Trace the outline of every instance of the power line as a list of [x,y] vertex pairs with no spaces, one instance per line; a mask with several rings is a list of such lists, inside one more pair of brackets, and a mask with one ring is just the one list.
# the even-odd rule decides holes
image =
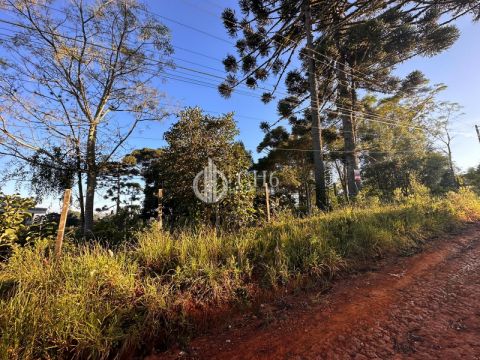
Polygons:
[[370,154],[393,154],[391,155],[400,154],[409,154],[413,152],[407,151],[377,151],[369,149],[356,149],[355,151],[335,150],[318,150],[308,149],[288,148],[273,147],[267,150],[272,151],[281,151],[304,152],[308,152],[306,153],[314,152],[318,152],[322,151],[325,154],[337,154],[335,153],[341,154],[357,152],[367,152]]
[[[200,80],[188,78],[183,76],[164,73],[164,77],[169,79],[187,83],[195,85],[208,87],[213,89],[217,89],[217,85]],[[197,74],[209,76],[220,79],[223,79],[223,77],[195,69],[181,66],[177,66],[177,67]],[[377,115],[370,114],[359,111],[355,111],[337,106],[341,110],[350,112],[350,114],[358,114],[367,115],[371,117],[375,117],[383,119]],[[35,31],[34,28],[24,25],[0,19],[0,21],[8,24]],[[77,39],[60,34],[56,34],[45,30],[46,33],[68,39],[72,41],[77,41]],[[103,45],[90,42],[85,42],[89,45],[98,47],[109,50],[111,49]],[[240,94],[246,96],[261,98],[259,95],[243,91],[242,93],[238,92]],[[168,63],[158,60],[144,57],[145,60],[151,60],[163,65],[169,65]],[[398,125],[398,124],[383,120],[377,120],[377,122],[392,125]],[[297,102],[285,100],[283,100],[296,106]],[[156,73],[146,72],[153,76],[159,75]],[[421,130],[426,130],[423,128],[416,127]],[[317,108],[313,108],[313,110],[320,110]],[[375,121],[369,118],[368,118],[369,121]],[[410,126],[410,128],[414,128],[416,126]]]
[[150,13],[161,18],[165,20],[195,31],[196,31],[210,37],[233,46],[235,44],[224,38],[217,36],[198,28],[192,26],[181,22],[177,20],[146,10],[142,10],[148,13]]
[[[360,114],[361,119],[370,122],[374,122],[394,126],[420,130],[425,131],[425,128],[409,124],[405,124],[388,121],[381,117],[377,115],[365,113],[360,111],[355,111],[354,114]],[[162,76],[169,79],[186,83],[193,85],[215,89],[216,89],[216,85],[203,81],[189,78],[172,74],[164,73]],[[325,110],[331,113],[335,113],[342,116],[348,116],[353,112],[349,109],[342,108],[344,109],[341,111],[337,111],[329,109]],[[247,92],[238,92],[240,95],[252,97],[256,97],[255,95]],[[263,119],[251,117],[248,118],[262,121]],[[452,133],[460,134],[464,134],[466,133],[452,131]],[[24,80],[26,81],[37,84],[37,82],[29,80]],[[301,109],[306,110],[311,108]],[[280,119],[287,119],[283,117]]]
[[[319,52],[312,49],[315,53],[320,55],[330,60],[340,64],[347,65],[332,58],[330,58],[323,54],[319,53]],[[377,122],[392,125],[399,125],[394,123],[393,123],[383,120],[377,120]],[[351,114],[357,114],[359,113],[364,114],[361,112],[357,111],[353,111],[349,109],[347,110],[351,112]],[[353,73],[349,73],[343,70],[338,69],[339,70],[343,72],[347,75],[350,75],[354,76],[354,74]],[[290,39],[283,36],[279,36],[290,42],[294,41]],[[327,63],[326,65],[331,67],[336,70],[336,68],[332,66],[332,65]],[[369,81],[365,79],[364,79],[360,79],[367,83]],[[416,128],[422,130],[426,130],[423,128],[416,127]],[[160,16],[160,15],[153,12],[151,13],[158,16]],[[311,57],[307,56],[308,57],[314,60],[318,60]],[[204,11],[208,13],[210,13],[209,12],[203,9],[202,10]],[[410,128],[415,128],[415,126],[410,126]],[[318,109],[314,108],[312,109],[318,111]],[[369,116],[374,116],[379,117],[376,115],[371,115]],[[369,121],[373,121],[372,119],[368,119]],[[231,22],[232,24],[237,25],[239,24],[233,24],[235,23]],[[209,2],[213,4],[215,3],[211,2]],[[342,110],[346,110],[348,109],[344,109]],[[399,93],[401,93],[400,90]]]
[[[345,70],[340,69],[326,62],[317,59],[309,55],[305,54],[305,58],[306,57],[315,61],[319,61],[320,63],[333,69],[342,72],[347,75],[356,76],[350,72],[350,73]],[[349,66],[348,65],[319,52],[315,49],[311,49],[314,53],[321,56],[329,61],[341,64],[345,66]],[[286,40],[295,45],[299,45],[295,41],[289,38],[279,34],[275,34],[279,37]],[[227,19],[223,19],[233,25],[237,26],[245,30],[245,27],[240,24],[235,23]],[[221,6],[211,1],[207,1],[211,4],[223,9]],[[211,15],[212,13],[202,8],[199,8],[203,11]],[[283,45],[276,40],[272,40],[273,42],[279,45]],[[367,82],[368,80],[360,78],[362,81]],[[266,39],[267,35],[261,34]],[[364,74],[365,77],[369,75]],[[190,6],[193,5],[189,2]],[[155,15],[159,14],[152,13],[151,13]]]
[[[191,72],[195,74],[202,75],[221,80],[224,80],[224,77],[201,70],[196,69],[184,66],[173,64],[168,63],[168,62],[155,59],[142,55],[143,60],[148,60],[154,62],[154,64],[145,64],[148,65],[155,65],[172,66],[172,71],[178,71],[177,68]],[[36,30],[33,28],[25,25],[4,20],[0,19],[0,23],[1,22],[16,26],[30,30]],[[67,36],[60,34],[53,33],[48,31],[44,31],[45,33],[67,39],[73,41],[78,41],[77,39]],[[112,50],[112,49],[100,44],[95,43],[91,42],[86,42],[86,44],[108,50]],[[243,84],[246,90],[254,92],[255,89],[262,89],[260,90],[270,91],[270,89],[258,86],[254,89]],[[14,42],[14,38],[4,39],[8,41]],[[277,93],[287,96],[290,94],[279,92]],[[153,74],[150,72],[145,71],[145,73],[152,75],[159,75],[157,74]],[[217,89],[218,89],[218,84],[211,84]],[[261,99],[261,95],[257,95],[255,96]],[[101,58],[97,54],[96,58]],[[30,42],[37,43],[39,42],[32,41]],[[70,55],[67,51],[65,54]],[[18,33],[12,32],[15,34],[22,34]],[[108,61],[108,60],[102,58],[103,60]],[[8,31],[12,31],[9,28]],[[9,36],[8,34],[3,36]]]
[[[255,93],[252,89],[248,88],[245,90],[241,90],[237,93],[241,95],[255,97],[260,99],[261,97],[260,95]],[[177,66],[178,68],[185,69],[196,74],[203,75],[207,75],[211,77],[220,78],[221,77],[204,72],[193,69],[180,66]],[[169,79],[185,82],[186,78],[181,76],[182,80],[177,77],[171,76],[163,76],[166,78],[171,78]],[[164,71],[159,71],[158,73],[154,73],[150,71],[145,70],[144,73],[155,76],[161,75],[161,74],[166,72]],[[218,88],[217,84],[207,83],[203,81],[204,85],[214,89]],[[200,82],[200,80],[189,78],[187,79],[191,81],[196,82],[194,81]],[[5,41],[12,41],[12,39],[2,39]],[[176,71],[175,69],[171,69],[171,71]],[[95,44],[97,47],[101,45]],[[166,64],[166,63],[158,61],[161,63]],[[145,64],[148,65],[154,65],[152,64]],[[251,91],[253,92],[248,92],[247,90]],[[101,58],[105,61],[106,59]],[[39,83],[38,81],[34,83]],[[1,18],[0,22],[2,22]],[[39,49],[41,48],[36,48]],[[28,81],[31,82],[33,81]]]
[[[190,29],[201,33],[208,36],[219,39],[232,45],[234,44],[224,39],[198,28],[183,23],[177,20],[169,18],[154,12],[144,9],[140,9],[145,12],[159,17],[168,21],[170,21]],[[338,61],[323,54],[319,52],[314,50],[314,52],[332,61],[345,65],[348,65]],[[64,11],[45,5],[40,5],[47,8],[64,13]],[[223,79],[224,78],[218,76],[197,71],[197,72],[205,75]],[[208,1],[212,4],[218,7],[224,9],[221,6],[211,1]],[[294,42],[290,39],[282,36],[279,36],[291,42]],[[354,74],[345,71],[344,70],[345,74],[354,76]],[[202,8],[199,8],[207,13],[211,14],[210,12]],[[257,88],[269,91],[269,89],[259,87]],[[359,78],[365,82],[369,81],[364,78]],[[193,70],[183,67],[184,69],[192,71]],[[331,67],[333,65],[327,64]],[[369,75],[363,74],[367,77]],[[398,91],[398,93],[404,93],[399,91]],[[289,95],[284,93],[283,95]],[[238,25],[237,23],[233,25]],[[181,59],[179,60],[186,61]],[[356,71],[360,73],[362,72]],[[204,54],[201,55],[205,56]]]
[[[188,78],[184,76],[174,75],[167,73],[164,71],[159,71],[158,73],[154,73],[147,71],[143,71],[147,74],[155,76],[162,74],[163,77],[169,79],[182,82],[200,86],[204,86],[212,89],[216,89],[218,88],[217,84],[211,83],[193,78]],[[237,94],[245,96],[253,97],[261,99],[261,96],[257,94],[251,89],[247,87],[246,91],[241,89],[237,91]],[[193,69],[189,70],[201,75],[203,74],[213,76],[219,78],[218,76],[209,74],[201,71],[197,71]],[[297,105],[295,101],[284,100],[285,102]],[[35,82],[27,79],[21,81],[25,81],[38,84],[40,82]],[[3,40],[13,42],[13,39],[10,37]],[[98,46],[105,48],[104,46],[92,43],[88,44]],[[172,71],[180,72],[177,70],[172,68]],[[190,69],[183,67],[179,67],[185,69]],[[65,54],[70,55],[66,51]],[[42,48],[36,48],[37,50]],[[100,59],[101,57],[96,56]],[[101,58],[105,61],[106,59]]]
[[[346,74],[361,80],[367,84],[379,86],[380,83],[376,83],[369,79],[366,78],[369,76],[365,74],[358,70],[354,70],[358,73],[365,76],[364,78],[356,75],[352,72],[348,72],[344,70],[337,68],[330,64],[324,62],[320,62],[332,68],[342,72]],[[326,59],[349,67],[348,64],[339,61],[319,52],[314,49],[311,50],[315,53],[319,55]],[[375,122],[391,125],[399,125],[382,119]],[[350,109],[343,108],[344,111],[347,110],[352,114],[360,114],[364,115],[364,113]],[[409,128],[415,128],[419,130],[425,131],[426,129],[422,127],[414,126],[409,125]],[[278,35],[291,43],[295,42],[293,40],[284,36]],[[212,1],[207,1],[210,3],[222,9],[224,8],[217,4]],[[409,95],[405,92],[398,89],[397,93],[402,94]],[[196,6],[198,8],[207,13],[211,14],[210,12],[200,7]],[[244,27],[228,20],[233,25],[239,26],[244,29]],[[378,115],[366,114],[372,117],[380,118]],[[310,56],[306,55],[308,57],[314,60],[318,60]],[[154,15],[161,16],[161,15],[151,12]],[[457,132],[455,133],[462,134],[466,133]],[[373,121],[372,119],[368,119],[369,121]],[[339,106],[336,107],[342,110]],[[201,32],[205,33],[204,31],[200,30]],[[313,110],[319,110],[314,108]],[[183,2],[187,3],[186,1]],[[263,36],[266,37],[266,35]]]
[[[198,70],[180,66],[177,66],[178,68],[197,73],[203,75],[209,76],[223,80],[225,79],[223,77],[202,71],[198,71]],[[142,10],[148,13],[177,22],[177,23],[182,24],[182,23],[178,21],[170,19],[156,13],[145,10]],[[208,33],[204,31],[186,24],[183,24],[188,28],[205,34]],[[67,37],[60,34],[56,34],[46,31],[44,33],[55,35],[75,41],[77,40],[70,37]],[[62,13],[66,13],[64,11],[51,7],[45,5],[40,5],[42,6]],[[23,24],[11,23],[11,24],[34,30],[34,29]],[[93,46],[97,46],[105,48],[105,46],[93,43],[87,43],[88,44]],[[266,91],[270,91],[270,89],[265,88],[257,86],[255,87]],[[286,96],[290,96],[290,94],[284,93],[278,91],[276,92],[280,94]],[[148,58],[144,56],[144,58],[154,61],[158,63],[159,61],[155,59]],[[169,65],[163,62],[160,62],[162,65]],[[295,102],[287,101],[287,102],[291,103],[295,105]],[[248,89],[253,91],[254,90],[247,86]],[[63,25],[64,27],[69,28],[67,25]],[[180,59],[181,61],[185,61],[184,59]],[[70,27],[70,29],[76,30],[74,29]]]
[[[223,60],[202,53],[181,47],[177,45],[171,44],[172,47],[177,49],[210,59],[218,62],[223,64]],[[190,29],[212,37],[219,38],[212,34],[202,30],[180,22],[166,17],[158,14],[153,14],[161,18],[168,19],[169,21],[173,21],[186,27]],[[225,74],[225,71],[205,65],[194,62],[181,58],[174,56],[170,56],[174,60],[181,61],[192,64],[212,70]],[[36,4],[36,5],[58,12],[64,14],[68,13],[64,11],[44,4]],[[78,30],[68,25],[63,24],[60,26],[73,31]],[[155,43],[145,42],[145,44],[155,45]],[[274,87],[275,85],[267,83],[264,84]],[[7,9],[7,11],[14,12],[13,10]],[[148,11],[143,9],[141,10],[148,13]],[[234,43],[228,42],[232,45]],[[268,88],[263,90],[269,90]],[[224,80],[223,76],[221,79]]]

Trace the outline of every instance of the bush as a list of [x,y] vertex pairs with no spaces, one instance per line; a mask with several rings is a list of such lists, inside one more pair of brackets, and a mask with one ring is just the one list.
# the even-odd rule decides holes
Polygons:
[[[102,244],[107,244],[112,247],[115,247],[127,242],[132,242],[135,234],[137,232],[144,227],[143,221],[140,216],[140,213],[130,208],[123,208],[116,214],[107,215],[97,220],[94,225],[93,234],[95,234],[95,239]],[[78,237],[84,239],[81,235]]]
[[31,199],[22,198],[18,195],[5,195],[0,192],[0,257],[5,257],[15,243],[20,239],[22,234],[26,231],[27,227],[24,222],[32,215],[27,211],[31,208],[35,206],[35,202]]

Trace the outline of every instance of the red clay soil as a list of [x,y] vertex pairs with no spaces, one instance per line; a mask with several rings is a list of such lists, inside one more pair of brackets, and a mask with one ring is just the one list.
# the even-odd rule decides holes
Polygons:
[[376,268],[335,281],[327,294],[309,292],[287,296],[274,304],[260,306],[259,310],[232,321],[222,329],[213,329],[211,333],[193,340],[184,351],[177,349],[165,353],[149,356],[148,360],[177,359],[342,359],[480,359],[480,224],[473,224],[458,234],[448,236],[432,241],[425,251],[412,257],[392,259],[376,264]]

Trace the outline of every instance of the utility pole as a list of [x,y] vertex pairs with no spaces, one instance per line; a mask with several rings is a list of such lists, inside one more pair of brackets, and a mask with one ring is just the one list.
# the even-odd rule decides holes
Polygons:
[[479,142],[480,142],[480,129],[478,125],[475,125],[476,130]]

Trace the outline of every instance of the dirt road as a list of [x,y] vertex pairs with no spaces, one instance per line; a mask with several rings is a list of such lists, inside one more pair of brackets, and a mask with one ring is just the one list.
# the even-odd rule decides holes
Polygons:
[[424,252],[411,257],[394,259],[380,263],[370,271],[335,281],[331,290],[326,294],[287,296],[273,305],[262,305],[257,311],[214,331],[210,334],[192,341],[187,351],[173,350],[154,359],[296,359],[480,359],[480,224],[475,224],[458,234],[435,240]]

